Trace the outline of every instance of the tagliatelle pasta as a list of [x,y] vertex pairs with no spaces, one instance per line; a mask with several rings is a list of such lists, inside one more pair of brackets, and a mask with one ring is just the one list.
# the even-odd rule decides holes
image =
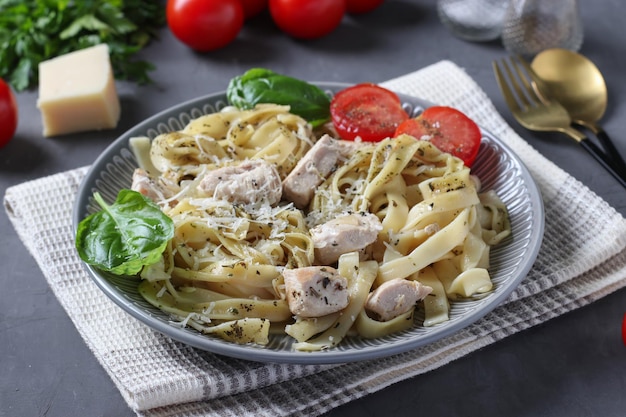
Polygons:
[[[175,234],[159,262],[144,268],[139,291],[150,303],[167,312],[181,324],[240,343],[267,343],[271,332],[287,334],[295,339],[294,349],[307,351],[331,348],[353,333],[370,339],[414,327],[414,306],[385,321],[367,307],[370,294],[389,281],[410,280],[429,289],[423,301],[425,320],[419,325],[432,326],[448,320],[449,300],[471,297],[490,292],[492,285],[489,273],[489,249],[511,233],[506,208],[494,193],[479,194],[479,183],[460,159],[439,151],[430,143],[405,135],[375,143],[353,144],[332,154],[333,168],[320,177],[307,207],[298,208],[278,192],[277,202],[269,198],[277,182],[264,179],[277,175],[280,186],[318,141],[315,131],[301,118],[290,113],[287,106],[261,105],[245,111],[230,108],[195,119],[180,131],[159,135],[149,145],[150,157],[145,156],[146,139],[133,139],[139,162],[143,161],[132,186],[152,198],[175,223]],[[329,265],[348,285],[342,289],[337,281],[323,281],[323,288],[333,282],[338,292],[347,296],[345,307],[316,317],[294,314],[288,299],[296,294],[285,281],[283,271],[317,266],[321,272],[327,266],[319,265],[317,251],[324,249],[310,231],[338,219],[346,219],[347,228],[370,227],[360,216],[374,215],[381,225],[374,230],[372,242],[342,254],[336,263]],[[250,173],[266,173],[245,183]],[[245,196],[236,194],[243,188]]]

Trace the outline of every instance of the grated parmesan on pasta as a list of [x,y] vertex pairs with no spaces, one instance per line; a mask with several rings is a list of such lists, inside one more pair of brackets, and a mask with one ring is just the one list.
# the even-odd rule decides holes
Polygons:
[[[321,179],[307,208],[299,209],[288,200],[273,205],[263,197],[269,190],[269,183],[259,183],[251,202],[241,203],[203,193],[199,186],[204,176],[218,169],[257,159],[271,163],[283,181],[317,141],[316,133],[304,119],[290,113],[287,106],[265,104],[250,110],[240,111],[231,107],[190,121],[181,131],[161,134],[151,144],[149,157],[142,155],[138,160],[150,160],[151,180],[158,188],[156,204],[175,222],[175,235],[159,262],[143,269],[140,292],[149,302],[180,320],[181,325],[241,343],[268,343],[270,324],[295,338],[294,349],[319,350],[334,347],[351,332],[366,337],[378,337],[416,325],[433,326],[448,319],[449,300],[469,297],[490,291],[489,264],[489,247],[502,241],[511,232],[506,208],[494,192],[480,194],[480,181],[470,175],[470,169],[459,159],[439,151],[431,142],[404,135],[377,143],[361,143],[350,155],[340,157],[330,176]],[[317,318],[294,317],[286,301],[283,270],[316,265],[314,246],[309,229],[350,213],[373,213],[383,225],[375,242],[364,253],[350,252],[342,255],[335,267],[348,281],[349,304],[342,311]],[[383,283],[398,278],[419,281],[433,290],[423,303],[426,319],[418,325],[413,322],[413,310],[386,322],[378,321],[367,313],[364,307],[370,293]],[[242,337],[233,336],[234,328]]]

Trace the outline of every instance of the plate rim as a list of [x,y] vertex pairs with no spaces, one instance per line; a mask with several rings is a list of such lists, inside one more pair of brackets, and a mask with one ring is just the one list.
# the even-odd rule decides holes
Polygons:
[[[426,338],[408,338],[388,346],[380,345],[359,350],[349,350],[331,349],[315,352],[308,352],[275,350],[246,344],[226,343],[214,339],[206,335],[192,333],[172,323],[163,321],[144,312],[142,308],[136,307],[123,298],[115,286],[99,273],[97,269],[80,260],[91,279],[103,293],[119,307],[143,324],[177,341],[202,350],[235,358],[261,362],[295,364],[331,364],[353,362],[390,356],[418,348],[440,340],[475,323],[499,306],[519,285],[531,269],[537,257],[543,239],[545,226],[545,210],[540,190],[525,164],[509,146],[488,130],[480,126],[481,133],[502,148],[519,167],[523,182],[526,186],[532,208],[533,218],[538,223],[534,224],[534,232],[523,255],[526,259],[523,265],[517,269],[517,275],[507,279],[505,289],[498,293],[488,294],[489,300],[479,308],[453,322],[446,322],[444,326],[429,333]],[[104,149],[91,165],[81,181],[72,210],[72,222],[74,237],[78,224],[84,217],[94,183],[102,171],[102,164],[109,160],[116,150],[121,151],[127,145],[130,138],[146,132],[163,121],[181,115],[184,109],[191,109],[218,102],[223,96],[225,104],[225,90],[200,96],[169,107],[141,121],[119,136]],[[403,102],[426,107],[434,104],[426,100],[406,94],[397,93]],[[335,82],[311,82],[326,90],[335,90],[348,87],[354,84]]]

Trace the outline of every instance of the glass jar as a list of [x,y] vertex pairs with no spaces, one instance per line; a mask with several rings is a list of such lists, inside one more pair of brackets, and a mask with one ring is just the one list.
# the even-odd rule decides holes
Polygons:
[[438,0],[437,5],[437,12],[442,23],[456,36],[462,39],[472,41],[489,41],[497,39],[501,33],[505,14],[507,10],[508,0]]
[[577,0],[511,0],[505,15],[502,33],[502,42],[507,51],[529,58],[546,49],[553,48],[562,48],[576,51],[581,47],[583,40],[583,27]]

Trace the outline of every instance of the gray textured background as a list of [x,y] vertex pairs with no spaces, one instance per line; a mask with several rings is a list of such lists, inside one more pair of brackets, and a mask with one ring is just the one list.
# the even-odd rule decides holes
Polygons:
[[[387,80],[444,59],[452,60],[466,70],[488,94],[504,117],[534,147],[593,190],[626,216],[626,191],[576,144],[560,136],[532,134],[520,128],[512,119],[500,95],[491,68],[491,61],[506,55],[499,42],[469,43],[453,37],[438,21],[434,0],[388,0],[372,14],[346,18],[340,28],[323,39],[307,42],[293,40],[275,28],[266,14],[249,21],[236,41],[222,50],[198,55],[177,42],[166,29],[140,56],[157,64],[153,85],[117,84],[122,103],[122,118],[116,130],[44,140],[35,90],[19,94],[20,120],[17,135],[0,153],[0,194],[8,187],[35,178],[90,164],[117,136],[152,114],[191,98],[225,89],[229,79],[252,67],[263,67],[311,81],[376,82]],[[623,416],[626,411],[626,347],[621,340],[620,327],[626,307],[626,290],[621,290],[589,306],[508,338],[428,374],[405,381],[332,411],[327,417],[356,416],[489,416],[530,417]],[[95,359],[52,294],[36,264],[25,251],[2,210],[0,220],[3,237],[0,244],[0,416],[133,416],[112,382]],[[602,123],[626,157],[626,53],[626,4],[617,0],[580,1],[586,37],[581,50],[606,74],[610,104]]]

